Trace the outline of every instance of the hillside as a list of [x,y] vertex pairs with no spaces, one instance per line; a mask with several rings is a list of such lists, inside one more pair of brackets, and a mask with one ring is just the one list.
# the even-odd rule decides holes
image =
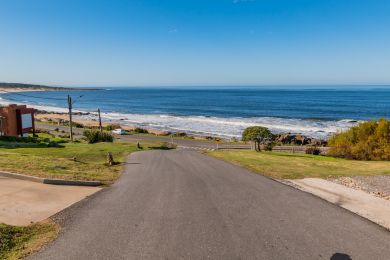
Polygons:
[[59,90],[64,89],[66,88],[60,87],[54,87],[43,85],[28,84],[20,83],[4,83],[0,82],[0,88],[7,88],[14,89],[12,88],[25,89],[54,89]]
[[7,90],[5,89],[14,90],[16,89],[21,90],[32,90],[30,91],[39,90],[99,90],[96,88],[77,88],[50,86],[33,84],[17,83],[10,83],[0,82],[0,89]]

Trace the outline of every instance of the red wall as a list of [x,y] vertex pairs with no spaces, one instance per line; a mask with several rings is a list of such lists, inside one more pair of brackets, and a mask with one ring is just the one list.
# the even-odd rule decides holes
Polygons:
[[[29,131],[34,130],[34,109],[30,108],[28,108],[24,105],[20,105],[20,106],[12,104],[7,107],[4,107],[0,108],[0,115],[5,118],[5,126],[3,132],[4,130],[5,135],[12,136],[18,136],[24,133],[28,133]],[[31,114],[32,117],[33,127],[24,129],[21,129],[21,125],[20,116],[23,114]]]

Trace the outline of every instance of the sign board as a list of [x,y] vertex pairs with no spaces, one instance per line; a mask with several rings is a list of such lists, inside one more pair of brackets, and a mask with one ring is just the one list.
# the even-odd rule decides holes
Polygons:
[[23,114],[21,115],[22,129],[32,128],[33,127],[32,116],[30,113],[26,113],[28,114]]

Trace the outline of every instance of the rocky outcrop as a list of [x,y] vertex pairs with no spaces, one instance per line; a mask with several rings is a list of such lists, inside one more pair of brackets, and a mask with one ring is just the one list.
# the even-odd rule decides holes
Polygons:
[[313,138],[310,138],[300,134],[276,134],[278,135],[274,135],[274,139],[277,143],[281,144],[302,145],[324,146],[328,143],[324,140],[317,139]]

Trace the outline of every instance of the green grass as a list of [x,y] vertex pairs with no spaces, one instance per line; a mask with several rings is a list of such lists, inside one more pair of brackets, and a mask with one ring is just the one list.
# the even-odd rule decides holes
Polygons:
[[208,155],[240,165],[252,171],[277,179],[295,179],[307,177],[314,177],[325,178],[335,176],[372,175],[390,175],[390,161],[359,161],[320,156],[302,154],[267,152],[241,151],[214,151],[207,153]]
[[4,224],[0,224],[0,259],[19,259],[24,257],[33,252],[37,251],[45,244],[55,239],[58,233],[58,229],[57,225],[50,221],[45,222],[37,223],[27,226],[12,226]]
[[[66,179],[89,180],[99,180],[106,184],[110,184],[118,178],[121,172],[125,156],[130,153],[138,150],[135,143],[99,143],[95,144],[79,143],[67,143],[59,144],[64,147],[46,147],[41,144],[29,144],[18,143],[16,149],[14,143],[1,142],[0,145],[0,170],[41,177]],[[106,156],[109,151],[113,154],[114,160],[117,164],[113,166],[105,166]],[[142,144],[144,149],[148,149],[148,145]],[[76,160],[72,160],[75,156]]]

